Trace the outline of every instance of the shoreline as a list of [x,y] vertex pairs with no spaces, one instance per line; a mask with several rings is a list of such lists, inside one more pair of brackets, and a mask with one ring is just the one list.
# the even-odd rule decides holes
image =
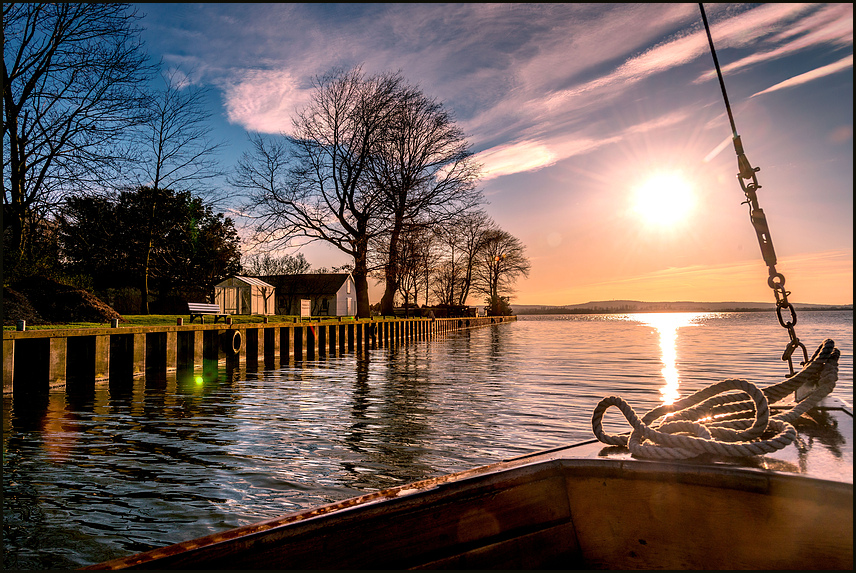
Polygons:
[[[594,314],[658,313],[711,312],[776,312],[776,307],[774,302],[765,307],[755,306],[739,307],[724,307],[718,308],[705,306],[701,303],[694,304],[670,303],[643,303],[645,306],[633,307],[629,305],[620,307],[548,307],[515,309],[515,315],[521,316],[528,315]],[[794,309],[801,312],[806,311],[810,312],[825,311],[853,311],[853,305],[806,305],[794,304]]]

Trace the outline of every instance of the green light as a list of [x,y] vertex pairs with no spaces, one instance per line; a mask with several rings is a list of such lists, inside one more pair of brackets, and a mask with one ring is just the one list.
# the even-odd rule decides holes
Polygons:
[[196,383],[199,385],[203,384],[203,377],[201,376],[197,376],[195,379]]

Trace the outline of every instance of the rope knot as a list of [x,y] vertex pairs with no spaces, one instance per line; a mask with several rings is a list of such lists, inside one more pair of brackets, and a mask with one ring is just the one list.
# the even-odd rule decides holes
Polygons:
[[[740,379],[728,379],[711,385],[675,403],[654,408],[640,419],[631,406],[619,396],[610,396],[601,400],[592,413],[592,430],[598,440],[609,445],[628,447],[633,455],[644,458],[663,459],[685,459],[708,453],[725,456],[744,456],[759,455],[783,449],[796,439],[796,430],[790,423],[809,409],[815,406],[834,389],[837,378],[839,352],[832,340],[826,339],[801,371],[782,382],[762,390],[750,382]],[[603,428],[603,416],[610,407],[618,408],[633,429],[629,436],[625,434],[607,434]],[[771,417],[769,405],[800,389],[806,396],[796,406],[781,414]]]

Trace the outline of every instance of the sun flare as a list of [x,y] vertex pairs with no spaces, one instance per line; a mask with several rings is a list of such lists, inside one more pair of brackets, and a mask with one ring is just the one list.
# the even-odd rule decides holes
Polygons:
[[694,191],[691,184],[678,172],[656,174],[635,189],[633,196],[634,212],[647,223],[659,226],[669,226],[678,222],[691,211],[694,203],[693,196]]

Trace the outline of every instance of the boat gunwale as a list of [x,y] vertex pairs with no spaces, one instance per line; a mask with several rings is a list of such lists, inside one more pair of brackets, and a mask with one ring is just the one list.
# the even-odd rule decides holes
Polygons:
[[[471,489],[489,487],[491,482],[508,481],[543,472],[555,472],[564,479],[589,476],[667,482],[721,489],[726,488],[764,495],[774,495],[783,490],[790,495],[821,491],[837,497],[849,496],[852,505],[853,484],[767,468],[741,466],[718,461],[702,462],[690,460],[660,461],[605,456],[602,452],[613,448],[599,448],[597,439],[541,451],[462,471],[426,479],[293,513],[90,566],[84,569],[116,569],[156,565],[159,560],[174,558],[191,558],[193,553],[205,552],[230,543],[253,543],[286,528],[303,527],[308,530],[324,527],[324,518],[335,514],[345,520],[358,519],[361,513],[380,504],[390,511],[406,511],[409,507],[423,503],[434,494],[437,500]],[[837,406],[829,409],[838,409],[852,418],[852,410]]]

